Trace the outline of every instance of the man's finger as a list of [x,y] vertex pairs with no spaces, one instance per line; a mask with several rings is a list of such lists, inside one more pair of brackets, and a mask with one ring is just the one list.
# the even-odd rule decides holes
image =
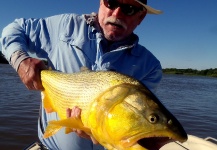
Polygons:
[[81,114],[81,109],[79,107],[75,106],[74,108],[73,106],[71,113],[71,117],[80,118]]
[[67,118],[71,117],[71,113],[72,109],[68,108],[66,110],[66,114]]

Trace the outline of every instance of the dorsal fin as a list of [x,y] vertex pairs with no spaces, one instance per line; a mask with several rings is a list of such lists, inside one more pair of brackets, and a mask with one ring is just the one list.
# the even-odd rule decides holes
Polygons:
[[91,70],[85,66],[83,66],[80,68],[80,72],[90,72]]

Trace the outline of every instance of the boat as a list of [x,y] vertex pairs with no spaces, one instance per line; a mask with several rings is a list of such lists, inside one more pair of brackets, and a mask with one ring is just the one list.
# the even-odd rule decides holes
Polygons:
[[34,142],[29,145],[25,148],[22,150],[49,150],[43,145],[41,144],[43,143],[36,141],[38,142]]
[[[159,149],[162,150],[217,150],[217,139],[210,137],[205,138],[205,139],[197,137],[198,136],[188,135],[188,139],[187,141],[183,143],[177,142],[172,142],[165,145],[161,148]],[[26,148],[23,150],[48,150],[44,147],[42,147],[42,144],[38,142],[35,142],[31,144]]]
[[210,137],[204,138],[205,139],[192,135],[188,135],[188,139],[187,141],[183,143],[177,142],[176,141],[174,142],[169,143],[160,148],[160,150],[217,150],[217,139],[213,138],[214,137]]

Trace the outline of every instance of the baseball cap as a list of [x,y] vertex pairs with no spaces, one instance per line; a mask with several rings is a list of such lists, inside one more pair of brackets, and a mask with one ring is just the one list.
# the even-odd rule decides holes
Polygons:
[[159,14],[164,13],[160,10],[158,10],[151,7],[147,5],[147,0],[134,0],[139,3],[144,7],[147,9],[147,13],[150,14]]

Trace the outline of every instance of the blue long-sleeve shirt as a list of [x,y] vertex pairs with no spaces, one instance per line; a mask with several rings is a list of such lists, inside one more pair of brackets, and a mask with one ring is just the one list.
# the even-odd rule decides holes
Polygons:
[[[63,14],[42,19],[17,19],[6,27],[3,30],[1,39],[2,47],[2,51],[8,61],[11,63],[13,54],[16,54],[17,51],[22,51],[23,56],[15,57],[16,67],[25,57],[29,57],[26,52],[34,53],[40,58],[44,58],[48,60],[48,65],[56,70],[69,73],[78,72],[83,65],[92,70],[113,70],[134,77],[140,81],[152,91],[154,91],[161,79],[162,75],[162,69],[159,60],[149,51],[144,47],[138,43],[139,40],[137,35],[133,34],[123,41],[117,42],[110,45],[104,38],[101,32],[98,24],[96,15],[87,15]],[[74,137],[71,134],[65,135],[63,129],[55,135],[48,139],[42,139],[42,131],[46,127],[48,121],[58,119],[57,113],[48,114],[42,109],[41,117],[42,121],[42,125],[39,125],[39,137],[44,144],[51,149],[62,149],[64,150],[73,149],[70,145],[77,144],[72,142]]]

